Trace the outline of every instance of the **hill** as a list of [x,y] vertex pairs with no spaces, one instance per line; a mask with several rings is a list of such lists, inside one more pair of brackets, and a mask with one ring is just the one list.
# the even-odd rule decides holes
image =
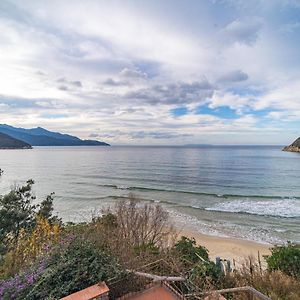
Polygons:
[[0,124],[0,132],[10,136],[14,138],[29,144],[33,146],[110,146],[107,143],[95,140],[82,140],[75,136],[64,134],[57,132],[53,132],[40,127],[30,129],[18,128],[4,124]]
[[300,152],[300,136],[299,138],[295,140],[292,144],[283,148],[283,151],[296,152]]
[[29,149],[33,148],[29,144],[22,141],[14,138],[10,136],[0,132],[0,149]]

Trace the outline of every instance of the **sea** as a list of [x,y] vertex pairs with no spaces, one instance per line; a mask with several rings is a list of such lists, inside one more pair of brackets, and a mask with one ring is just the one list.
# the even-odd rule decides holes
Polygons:
[[288,241],[300,242],[300,153],[281,152],[282,146],[205,146],[201,147],[189,146],[123,146],[95,147],[35,147],[29,150],[0,150],[0,168],[5,171],[0,178],[0,194],[6,194],[12,187],[24,184],[29,179],[35,180],[34,191],[37,203],[55,191],[54,203],[55,213],[65,221],[79,222],[88,220],[116,202],[134,195],[143,202],[158,203],[169,211],[170,221],[180,227],[211,235],[241,238],[266,243],[281,244]]

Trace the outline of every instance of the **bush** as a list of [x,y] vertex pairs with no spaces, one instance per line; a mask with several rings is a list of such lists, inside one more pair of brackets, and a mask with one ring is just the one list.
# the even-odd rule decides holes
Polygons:
[[300,245],[296,245],[291,243],[286,244],[288,245],[282,246],[277,246],[271,249],[271,255],[266,258],[269,270],[280,270],[285,273],[292,276],[300,278]]
[[189,271],[189,275],[188,278],[190,282],[192,282],[195,287],[197,287],[197,290],[209,290],[213,287],[217,286],[223,278],[223,274],[221,270],[215,263],[210,261],[211,262],[200,262],[196,265]]
[[6,280],[0,280],[0,299],[5,300],[23,299],[25,291],[30,290],[35,282],[41,275],[45,269],[45,262],[36,263],[35,267],[29,269]]
[[52,298],[57,299],[83,289],[99,282],[107,280],[110,278],[121,276],[125,273],[112,257],[97,249],[90,243],[80,239],[76,239],[70,242],[66,241],[66,247],[62,243],[54,252],[44,272],[35,282],[30,288],[24,290],[22,294],[17,299],[45,299]]
[[92,222],[83,227],[73,226],[72,228],[76,233],[81,232],[85,239],[94,243],[97,247],[106,251],[117,257],[119,261],[125,264],[129,268],[136,268],[156,260],[161,257],[161,254],[172,246],[174,242],[175,231],[170,224],[168,213],[159,205],[154,205],[141,202],[132,195],[128,199],[119,201],[111,208],[102,211],[103,215],[100,217],[94,217]]
[[35,262],[39,260],[40,257],[44,257],[47,255],[49,248],[58,242],[61,233],[61,229],[59,225],[55,224],[51,224],[48,220],[38,217],[36,221],[36,225],[31,232],[27,232],[23,229],[21,230],[17,239],[12,246],[10,251],[5,254],[2,265],[0,267],[0,278],[6,278],[13,275],[18,272],[24,268],[28,267]]
[[195,239],[182,236],[180,240],[176,243],[173,250],[178,257],[182,264],[181,269],[187,273],[188,281],[192,283],[194,287],[197,287],[195,291],[200,289],[201,290],[209,289],[210,286],[216,285],[221,278],[222,274],[221,270],[215,263],[210,261],[208,251],[204,246],[197,245]]
[[93,244],[78,238],[76,239],[70,235],[64,238],[59,244],[53,245],[48,250],[48,255],[38,259],[26,269],[9,279],[0,281],[0,299],[14,300],[57,299],[95,284],[101,281],[105,281],[111,278],[118,278],[126,273],[116,262],[113,258],[101,251],[95,248]]
[[174,248],[179,254],[182,260],[192,263],[196,263],[202,260],[201,259],[201,258],[209,262],[209,258],[208,251],[205,247],[201,246],[197,246],[194,238],[190,238],[183,236],[182,236],[180,240],[176,243]]

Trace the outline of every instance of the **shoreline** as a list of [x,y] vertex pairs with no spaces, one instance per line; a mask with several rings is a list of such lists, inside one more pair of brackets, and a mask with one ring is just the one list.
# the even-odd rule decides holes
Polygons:
[[274,245],[270,244],[265,244],[249,240],[230,237],[223,237],[204,234],[198,232],[192,229],[185,227],[177,228],[179,233],[179,237],[183,235],[191,238],[195,238],[197,244],[206,247],[208,250],[210,259],[214,261],[216,257],[220,257],[223,259],[229,259],[232,261],[234,260],[237,265],[242,265],[248,257],[252,257],[256,260],[258,260],[258,255],[259,255],[263,265],[265,264],[264,255],[270,255],[270,248]]

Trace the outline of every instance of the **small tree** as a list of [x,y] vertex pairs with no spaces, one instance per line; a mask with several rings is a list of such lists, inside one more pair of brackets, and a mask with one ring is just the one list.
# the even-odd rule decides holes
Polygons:
[[[100,217],[94,217],[92,222],[88,226],[89,230],[84,233],[85,237],[94,243],[99,247],[108,251],[117,257],[130,268],[139,265],[143,265],[150,261],[157,260],[159,256],[173,245],[177,235],[170,221],[168,213],[162,206],[146,203],[139,200],[132,195],[130,195],[129,199],[118,201],[113,207],[102,211],[103,215]],[[79,228],[75,225],[74,230],[78,233]]]
[[39,204],[35,206],[32,202],[36,199],[32,192],[33,180],[28,180],[24,186],[20,187],[16,187],[7,194],[1,197],[0,198],[0,244],[2,244],[2,253],[5,249],[4,240],[8,237],[12,242],[17,241],[21,230],[31,230],[35,225],[38,216],[53,221],[59,219],[52,217],[53,205],[53,194],[51,194],[43,201]]
[[172,231],[172,227],[169,222],[169,216],[167,211],[163,209],[161,205],[154,205],[143,203],[132,195],[131,194],[128,201],[121,201],[116,204],[114,211],[117,221],[120,236],[136,247],[148,245],[160,246],[164,241],[168,240],[168,237]]

